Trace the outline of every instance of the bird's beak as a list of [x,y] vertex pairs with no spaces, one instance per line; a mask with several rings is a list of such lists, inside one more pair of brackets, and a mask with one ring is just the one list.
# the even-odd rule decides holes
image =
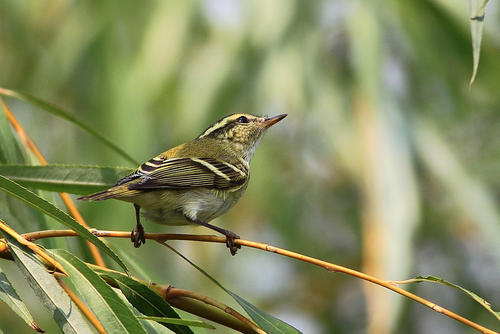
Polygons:
[[279,115],[265,118],[263,122],[260,124],[264,127],[267,128],[273,125],[281,120],[287,116],[287,114],[281,114]]

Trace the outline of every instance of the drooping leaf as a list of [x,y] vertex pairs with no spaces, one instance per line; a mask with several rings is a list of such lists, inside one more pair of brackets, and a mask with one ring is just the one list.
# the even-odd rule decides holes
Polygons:
[[78,309],[65,292],[59,285],[53,276],[48,273],[43,265],[31,250],[20,244],[8,234],[4,234],[9,248],[17,265],[28,282],[36,295],[51,314],[58,325],[64,333],[73,333],[77,334],[84,333],[93,333]]
[[51,103],[38,98],[32,95],[0,87],[0,95],[8,96],[19,99],[32,104],[46,111],[70,122],[74,124],[87,132],[127,160],[135,165],[140,164],[117,145],[112,142],[90,126],[89,126],[67,111]]
[[114,185],[120,178],[132,172],[134,169],[118,167],[107,167],[72,165],[52,165],[40,166],[18,165],[0,165],[0,174],[26,187],[58,192],[65,192],[75,194],[86,194],[99,191]]
[[[112,279],[116,282],[127,299],[138,311],[147,316],[155,316],[181,319],[179,316],[174,310],[166,301],[144,284],[122,274],[113,272],[94,269],[99,275]],[[177,333],[184,333],[188,334],[193,332],[189,328],[178,324],[169,323],[165,323],[165,326]]]
[[472,43],[473,59],[473,70],[469,85],[471,87],[475,80],[477,73],[479,63],[480,55],[480,51],[482,39],[485,15],[485,7],[489,0],[470,0],[470,26]]
[[12,181],[0,175],[0,190],[21,200],[32,207],[49,216],[75,231],[83,238],[89,241],[106,253],[127,272],[127,268],[121,260],[107,245],[88,230],[67,214],[59,209],[55,206],[27,189]]
[[233,292],[226,288],[200,267],[169,245],[161,243],[170,249],[194,267],[205,276],[227,293],[232,296],[255,322],[260,328],[269,333],[301,333],[299,330],[277,318],[258,308]]
[[51,252],[68,273],[69,278],[80,294],[84,299],[108,333],[146,333],[142,326],[131,310],[108,284],[83,262],[65,250],[55,250]]
[[43,333],[44,331],[37,325],[28,309],[17,293],[15,289],[11,284],[4,272],[0,269],[0,299],[13,311],[28,324],[28,326],[32,327],[35,331]]
[[158,322],[162,323],[171,324],[181,325],[195,327],[200,327],[204,328],[215,329],[215,327],[211,325],[201,321],[197,320],[190,320],[174,318],[161,317],[145,316],[138,316],[139,319],[149,320]]
[[473,292],[455,284],[438,277],[430,275],[431,276],[418,276],[412,279],[405,281],[405,283],[431,282],[440,284],[448,286],[456,289],[466,294],[470,297],[477,302],[492,314],[500,321],[500,312],[493,310],[490,303],[483,298],[479,296]]

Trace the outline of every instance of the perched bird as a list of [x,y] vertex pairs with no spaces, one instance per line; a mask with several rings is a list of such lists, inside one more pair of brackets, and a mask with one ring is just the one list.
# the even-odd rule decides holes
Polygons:
[[268,128],[284,118],[286,114],[269,117],[260,117],[240,113],[229,115],[210,125],[203,133],[193,140],[170,149],[142,164],[132,173],[118,181],[113,187],[100,192],[78,198],[82,200],[100,201],[113,198],[133,203],[136,214],[136,226],[131,236],[134,246],[138,247],[145,242],[144,229],[140,221],[141,217],[140,210],[144,209],[144,216],[149,220],[160,224],[173,225],[199,224],[214,230],[226,236],[226,244],[233,256],[240,246],[233,243],[239,236],[228,230],[209,224],[210,221],[228,211],[240,199],[250,181],[249,165],[259,141]]

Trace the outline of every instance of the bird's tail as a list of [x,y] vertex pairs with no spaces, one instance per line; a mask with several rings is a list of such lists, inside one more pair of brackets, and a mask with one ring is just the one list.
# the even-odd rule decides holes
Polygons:
[[97,201],[105,200],[111,198],[115,197],[116,194],[115,193],[108,190],[106,190],[88,195],[77,198],[78,200]]
[[98,201],[105,200],[113,198],[117,198],[120,199],[130,197],[135,195],[140,192],[136,190],[131,190],[125,185],[115,186],[110,188],[103,191],[88,195],[77,198],[79,200]]

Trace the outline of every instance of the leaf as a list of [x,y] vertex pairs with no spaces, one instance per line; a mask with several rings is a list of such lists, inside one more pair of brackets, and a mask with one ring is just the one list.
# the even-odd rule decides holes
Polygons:
[[170,249],[194,267],[211,281],[222,289],[227,293],[232,296],[255,322],[260,328],[269,333],[302,333],[292,326],[274,317],[266,312],[261,310],[255,306],[231,291],[223,286],[205,271],[191,261],[186,257],[169,245],[165,243],[160,243]]
[[74,124],[82,129],[92,135],[107,146],[116,152],[124,158],[135,165],[140,164],[118,146],[89,126],[67,111],[51,103],[38,98],[32,95],[0,87],[0,95],[8,96],[19,99],[32,104],[48,112],[66,120]]
[[[4,112],[0,110],[0,163],[19,163],[24,160],[21,151],[17,142],[14,136],[8,121]],[[4,103],[1,98],[0,102]]]
[[0,267],[0,299],[13,311],[21,318],[33,329],[38,332],[43,333],[44,331],[37,325],[25,304],[21,299],[3,271],[2,271]]
[[122,177],[132,172],[133,169],[121,167],[107,167],[72,165],[51,165],[41,166],[19,165],[0,165],[0,174],[26,187],[57,192],[63,192],[75,194],[86,194],[99,191],[112,186]]
[[59,285],[52,275],[48,273],[43,265],[31,250],[20,244],[8,234],[4,234],[9,248],[13,256],[16,263],[33,290],[35,294],[51,314],[58,325],[64,333],[93,333],[77,308],[65,292]]
[[200,327],[212,329],[216,329],[217,328],[213,326],[204,322],[197,320],[190,320],[174,318],[161,317],[145,316],[138,316],[139,319],[149,320],[168,324],[174,324],[188,326],[196,327]]
[[55,250],[50,252],[64,268],[68,272],[69,278],[75,287],[94,313],[98,318],[108,333],[147,333],[144,329],[129,307],[104,280],[83,262],[65,250]]
[[473,59],[473,70],[471,78],[469,83],[469,87],[471,87],[475,80],[477,73],[479,63],[480,55],[480,50],[481,46],[485,14],[485,7],[489,0],[470,0],[470,26],[472,43]]
[[422,282],[431,282],[440,284],[448,286],[456,289],[468,295],[482,306],[492,314],[500,321],[500,312],[494,311],[491,306],[491,304],[484,299],[473,292],[462,287],[438,277],[430,275],[431,276],[418,276],[413,279],[408,280],[403,283]]
[[[166,301],[148,287],[140,282],[122,274],[114,272],[94,269],[99,275],[112,279],[116,282],[127,299],[135,308],[143,314],[149,316],[154,316],[174,318],[180,319],[179,315],[174,310]],[[166,327],[177,333],[194,333],[187,327],[175,324],[166,324]]]
[[12,181],[0,175],[0,189],[8,194],[17,198],[29,205],[60,222],[75,231],[83,238],[89,241],[106,253],[126,271],[128,271],[126,266],[116,254],[105,244],[85,227],[81,225],[70,216],[53,205],[27,189]]

